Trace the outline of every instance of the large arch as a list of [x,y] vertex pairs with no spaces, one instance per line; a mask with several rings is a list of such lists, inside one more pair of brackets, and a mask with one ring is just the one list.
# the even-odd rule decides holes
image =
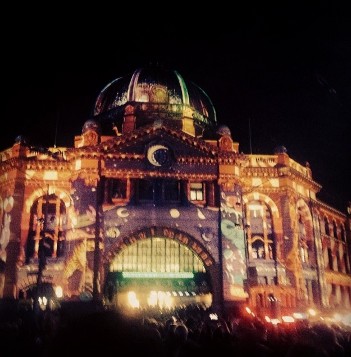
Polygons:
[[73,205],[73,200],[71,196],[67,191],[60,188],[54,187],[50,187],[48,191],[43,188],[39,188],[32,192],[32,194],[26,199],[25,204],[26,213],[29,213],[32,206],[35,201],[39,198],[48,194],[54,194],[58,196],[65,204],[66,208],[71,207],[69,206]]
[[253,200],[265,202],[267,204],[271,211],[272,215],[274,219],[278,219],[279,217],[279,211],[277,206],[273,200],[268,196],[258,192],[252,192],[248,194],[244,194],[243,198],[243,202],[246,204],[251,201]]
[[[134,232],[119,239],[103,256],[103,262],[105,270],[105,294],[109,295],[108,299],[120,295],[125,292],[124,286],[136,286],[141,296],[146,291],[173,290],[166,292],[170,295],[173,293],[178,301],[194,303],[194,302],[203,303],[210,295],[212,300],[210,305],[218,304],[221,287],[221,282],[218,265],[208,250],[196,239],[183,231],[167,227],[160,227],[153,226]],[[139,247],[151,245],[156,241],[162,242],[167,247],[179,248],[183,253],[188,252],[188,256],[192,255],[198,269],[185,268],[177,270],[169,270],[165,269],[161,272],[153,269],[142,267],[137,263],[133,263],[136,270],[116,261],[121,261],[123,254],[130,254],[130,251]],[[165,262],[163,268],[168,265],[166,248],[162,250],[163,258],[160,259]],[[184,291],[175,291],[178,284],[182,286],[184,278]],[[189,286],[194,286],[193,290],[189,292]],[[121,299],[117,297],[118,303],[118,307]],[[144,256],[139,253],[140,260]],[[112,296],[109,289],[113,290]],[[183,296],[180,300],[179,296]],[[138,282],[134,279],[139,279]]]

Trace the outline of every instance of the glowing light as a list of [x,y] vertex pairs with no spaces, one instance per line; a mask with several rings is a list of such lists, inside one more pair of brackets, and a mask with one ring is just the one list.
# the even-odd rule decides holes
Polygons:
[[271,319],[267,316],[264,317],[266,322],[270,323],[271,321]]
[[282,318],[283,322],[288,323],[292,323],[296,320],[291,316],[282,316]]
[[190,278],[194,278],[194,273],[190,272],[180,272],[176,273],[168,272],[123,272],[122,274],[123,278],[181,278],[185,279]]
[[309,309],[308,310],[308,314],[311,316],[316,316],[317,312],[313,309],[311,308]]
[[157,304],[157,292],[155,291],[151,291],[149,296],[148,301],[149,306],[156,306]]
[[211,320],[218,320],[218,315],[215,313],[210,313],[209,316]]
[[307,317],[308,316],[304,313],[299,312],[295,312],[294,314],[293,312],[293,317],[296,319],[306,319]]
[[333,317],[336,322],[340,322],[342,320],[342,316],[338,313],[335,313]]
[[127,295],[129,305],[133,308],[139,308],[140,306],[139,300],[138,300],[135,292],[133,291],[129,291]]
[[166,295],[164,299],[164,304],[166,308],[171,308],[173,304],[173,300],[171,296],[170,295]]
[[271,321],[270,322],[274,325],[278,325],[276,324],[280,323],[280,320],[278,319],[271,319]]
[[44,171],[43,178],[45,180],[57,180],[58,178],[58,173],[57,171],[47,170],[49,171]]
[[248,307],[246,307],[245,309],[249,315],[250,314],[252,313],[252,312],[250,308]]
[[55,289],[55,293],[57,298],[62,298],[63,296],[63,290],[61,286],[56,286]]

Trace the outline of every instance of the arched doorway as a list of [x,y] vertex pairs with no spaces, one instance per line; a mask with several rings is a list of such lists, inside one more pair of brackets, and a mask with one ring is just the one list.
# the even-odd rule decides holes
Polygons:
[[213,289],[209,270],[213,264],[213,260],[197,241],[183,233],[167,229],[155,228],[139,233],[135,236],[125,239],[115,254],[109,258],[109,265],[105,283],[105,295],[108,301],[120,309],[132,308],[143,309],[155,308],[160,309],[170,309],[192,305],[196,305],[207,308],[211,306],[213,301]]

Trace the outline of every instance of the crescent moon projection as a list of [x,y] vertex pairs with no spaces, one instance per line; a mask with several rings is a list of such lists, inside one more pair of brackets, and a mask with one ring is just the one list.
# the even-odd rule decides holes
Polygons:
[[117,216],[121,218],[124,218],[129,216],[129,213],[127,209],[123,207],[119,208],[118,208],[116,212]]
[[205,232],[201,234],[202,239],[207,242],[211,242],[211,241],[213,238],[213,233],[209,232],[205,233],[207,232]]
[[154,145],[150,147],[147,152],[147,158],[148,160],[152,165],[160,167],[161,166],[167,161],[165,159],[164,162],[159,160],[155,157],[155,153],[159,150],[167,153],[168,149],[166,146],[162,145]]

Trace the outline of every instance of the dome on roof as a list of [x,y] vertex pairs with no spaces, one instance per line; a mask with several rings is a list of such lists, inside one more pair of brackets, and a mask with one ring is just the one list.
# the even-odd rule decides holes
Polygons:
[[278,154],[287,153],[287,149],[286,147],[281,145],[282,146],[279,146],[275,147],[274,152],[274,154]]
[[224,125],[220,125],[218,128],[216,133],[221,136],[226,135],[231,136],[231,132],[228,126]]
[[179,122],[185,118],[192,120],[195,127],[203,128],[199,132],[209,128],[213,129],[216,125],[216,113],[213,105],[210,99],[204,91],[198,86],[192,82],[184,80],[182,76],[175,70],[169,70],[159,66],[148,66],[150,67],[140,68],[126,76],[118,78],[109,83],[100,93],[97,98],[94,109],[94,118],[102,123],[108,122],[112,125],[122,121],[126,114],[135,115],[136,119],[135,128],[151,123],[156,119],[162,119],[168,121],[168,124]]
[[90,119],[84,123],[82,130],[82,133],[84,133],[89,130],[92,130],[98,133],[100,132],[100,127],[99,123],[96,120]]
[[27,142],[27,141],[25,137],[26,136],[20,135],[18,135],[15,139],[15,143],[20,144],[26,144]]

